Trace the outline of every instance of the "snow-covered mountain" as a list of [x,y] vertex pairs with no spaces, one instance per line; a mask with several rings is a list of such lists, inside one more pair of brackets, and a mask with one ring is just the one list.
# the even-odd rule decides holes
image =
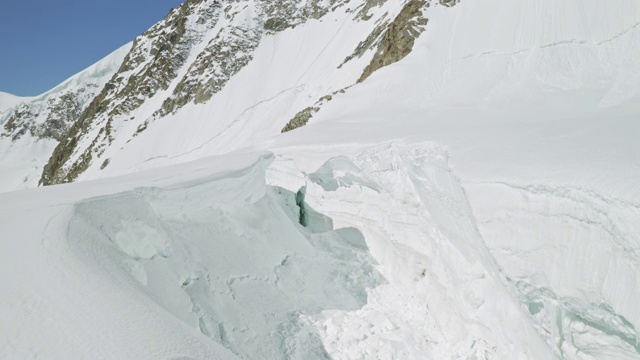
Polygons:
[[0,92],[0,172],[4,174],[0,180],[0,191],[8,191],[37,186],[44,167],[58,143],[66,137],[69,130],[78,120],[82,113],[118,69],[131,44],[122,47],[95,64],[65,81],[51,90],[41,95],[33,97],[19,97]]
[[[307,118],[334,95],[362,80],[381,67],[399,60],[410,52],[415,38],[424,30],[429,2],[416,0],[403,2],[289,1],[243,1],[223,2],[207,0],[186,2],[172,11],[167,18],[136,39],[121,68],[57,148],[44,171],[41,181],[44,185],[102,176],[101,169],[107,175],[126,173],[146,162],[145,167],[161,166],[172,162],[152,160],[163,156],[185,160],[185,155],[206,141],[208,145],[207,154],[226,152],[279,133],[289,122],[298,123],[301,117]],[[187,117],[210,128],[197,134],[216,140],[201,139],[189,144],[176,144],[158,152],[139,149],[149,140],[157,138],[159,129],[180,124]],[[129,163],[131,153],[149,157]],[[238,141],[237,128],[252,139]],[[260,108],[273,109],[268,122]],[[179,136],[174,142],[188,141],[191,136]]]
[[[93,99],[82,102],[80,116],[66,118],[70,129],[34,158],[45,166],[40,180],[43,185],[65,184],[0,194],[0,354],[7,358],[294,359],[640,359],[640,142],[640,1],[616,0],[529,1],[525,0],[376,0],[238,1],[188,0],[109,60]],[[0,93],[0,116],[16,116],[20,99]],[[23,138],[35,138],[40,117],[25,128]]]

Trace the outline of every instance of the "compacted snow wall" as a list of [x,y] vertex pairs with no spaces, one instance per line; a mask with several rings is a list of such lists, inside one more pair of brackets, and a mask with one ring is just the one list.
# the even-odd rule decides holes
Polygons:
[[379,275],[374,271],[364,238],[358,230],[352,228],[332,229],[330,220],[316,213],[305,221],[307,227],[302,226],[295,193],[279,188],[265,186],[265,161],[241,173],[225,178],[190,186],[169,189],[143,188],[111,196],[84,201],[75,206],[68,233],[71,248],[81,261],[90,261],[150,306],[159,306],[244,359],[316,359],[329,358],[310,320],[324,310],[357,310],[367,303],[367,289],[375,287],[380,281]]

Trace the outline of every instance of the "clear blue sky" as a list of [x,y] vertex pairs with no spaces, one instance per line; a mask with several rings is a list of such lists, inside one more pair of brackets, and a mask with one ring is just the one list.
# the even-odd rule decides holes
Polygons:
[[38,95],[52,88],[74,74],[84,69],[133,39],[164,17],[170,9],[180,4],[184,0],[2,0],[0,7],[0,91],[23,96]]

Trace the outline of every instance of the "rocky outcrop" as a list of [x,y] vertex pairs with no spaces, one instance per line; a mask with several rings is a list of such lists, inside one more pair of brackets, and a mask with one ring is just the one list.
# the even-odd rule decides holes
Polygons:
[[[31,133],[36,137],[41,138],[52,138],[60,142],[67,133],[69,128],[79,117],[85,104],[79,98],[77,94],[71,93],[65,93],[57,99],[51,99],[47,102],[47,106],[50,110],[45,122],[37,125],[33,124],[30,128]],[[85,88],[79,90],[80,93],[85,92]]]
[[[165,19],[155,25],[135,40],[132,48],[125,58],[119,70],[107,84],[75,123],[64,140],[57,146],[44,170],[40,182],[42,186],[73,181],[82,172],[87,168],[94,156],[99,157],[112,139],[110,130],[114,119],[126,121],[128,115],[160,91],[167,90],[174,79],[178,76],[178,72],[186,63],[195,45],[202,41],[207,31],[216,25],[221,7],[220,1],[204,0],[189,0],[171,11]],[[77,148],[81,140],[88,143],[87,147]]]
[[213,95],[220,91],[229,80],[233,76],[252,60],[254,50],[258,46],[263,35],[276,33],[296,26],[312,18],[317,19],[345,3],[345,0],[316,0],[304,2],[289,0],[262,0],[256,8],[245,6],[240,8],[229,5],[224,8],[224,14],[227,24],[207,45],[190,66],[188,71],[175,88],[172,95],[165,100],[161,108],[154,113],[154,117],[161,117],[174,112],[189,102],[193,102],[197,104],[204,103],[211,99]]
[[[375,55],[357,82],[362,82],[375,71],[380,68],[400,60],[411,52],[415,38],[423,31],[427,21],[422,12],[423,8],[428,7],[429,3],[425,0],[409,0],[392,22],[386,20],[386,16],[379,18],[373,31],[368,35],[366,39],[360,42],[352,54],[347,57],[338,67],[339,69],[348,62],[363,55],[371,50],[376,49]],[[287,132],[305,126],[324,104],[333,98],[329,95],[318,100],[315,104],[300,111],[288,122],[281,132]],[[355,20],[368,21],[372,18],[370,11],[374,8],[382,5],[387,0],[367,0],[356,14]],[[348,87],[332,94],[344,93]]]
[[[102,156],[106,148],[111,145],[113,136],[113,124],[134,121],[136,132],[126,136],[136,136],[147,129],[155,120],[175,112],[188,103],[200,104],[208,101],[225,86],[229,79],[249,63],[263,36],[294,27],[310,19],[317,19],[345,4],[349,0],[261,0],[257,1],[241,0],[228,1],[210,0],[189,0],[170,12],[165,19],[137,38],[119,70],[84,112],[55,150],[42,175],[40,183],[46,185],[73,181],[92,163]],[[163,96],[160,107],[147,112],[136,112],[149,98]]]
[[318,106],[314,106],[312,107],[308,107],[297,113],[287,124],[281,131],[283,133],[296,129],[300,127],[305,126],[312,117],[314,113],[318,112],[321,108]]
[[[101,104],[104,100],[106,94],[103,90],[92,102],[83,113],[80,118],[71,128],[67,135],[58,145],[55,149],[48,163],[44,166],[43,173],[40,182],[41,185],[50,185],[56,183],[70,182],[78,175],[78,169],[85,167],[91,159],[91,152],[82,155],[81,160],[65,173],[63,175],[60,170],[65,162],[69,159],[81,138],[82,134],[88,127],[88,123],[87,119],[102,110]],[[94,138],[93,145],[97,142]]]
[[404,58],[411,52],[416,38],[424,31],[428,22],[422,10],[430,4],[425,0],[410,0],[404,6],[401,11],[393,21],[387,26],[378,43],[376,52],[373,57],[370,63],[364,70],[357,82],[362,82],[378,69],[396,62]]
[[449,7],[451,7],[455,5],[461,1],[459,0],[439,0],[439,3],[442,5]]
[[9,115],[5,123],[3,132],[0,137],[11,138],[11,141],[15,141],[27,133],[30,125],[38,115],[31,106],[25,104],[21,104]]
[[310,19],[319,19],[329,13],[349,2],[349,0],[309,0],[305,1],[283,0],[261,0],[261,4],[265,15],[264,28],[266,32],[271,34],[282,31],[289,28],[292,28]]
[[3,129],[0,138],[8,138],[12,141],[16,141],[28,134],[32,137],[38,139],[52,139],[60,142],[67,134],[70,128],[79,118],[83,110],[96,94],[99,86],[93,82],[89,82],[80,87],[58,92],[54,90],[34,100],[23,103],[6,112]]
[[[393,21],[388,21],[386,15],[379,18],[373,31],[362,41],[358,45],[352,54],[347,57],[338,67],[339,70],[348,62],[356,58],[360,58],[370,51],[376,50],[370,62],[364,69],[357,83],[363,82],[373,73],[383,67],[399,61],[411,53],[416,39],[425,31],[428,20],[424,12],[430,6],[431,2],[427,0],[408,0]],[[320,109],[322,104],[319,100],[314,106],[308,107],[299,112],[287,124],[281,132],[290,131],[305,125]],[[368,22],[373,16],[369,13],[373,8],[383,5],[387,0],[367,0],[357,13],[355,19]],[[438,0],[439,4],[449,7],[456,5],[461,0]]]
[[[428,0],[408,0],[393,21],[388,21],[386,15],[379,18],[373,31],[362,41],[358,45],[352,54],[347,57],[338,67],[339,69],[353,59],[362,57],[371,50],[376,50],[370,63],[364,70],[357,83],[362,82],[374,72],[380,68],[401,60],[411,52],[415,40],[423,31],[428,21],[424,15],[423,10],[429,6]],[[322,98],[312,106],[306,108],[296,114],[281,131],[284,133],[306,125],[326,101]],[[368,21],[373,17],[370,12],[373,8],[383,5],[387,0],[367,0],[356,14],[355,20]],[[340,90],[344,92],[347,88]],[[327,96],[330,101],[331,96]]]
[[316,113],[320,110],[323,105],[332,100],[334,95],[345,93],[348,87],[334,92],[330,95],[323,96],[312,106],[306,108],[296,114],[285,126],[280,132],[283,133],[299,128],[306,125],[313,116]]
[[203,103],[209,100],[215,93],[219,92],[229,79],[252,60],[252,53],[258,44],[263,32],[262,21],[262,13],[242,14],[246,9],[234,12],[232,7],[227,7],[224,14],[230,24],[222,29],[207,45],[190,66],[187,72],[175,88],[172,95],[164,100],[162,107],[153,114],[158,118],[174,112],[189,102]]
[[[200,104],[206,102],[223,89],[231,78],[252,61],[256,49],[264,37],[299,25],[311,19],[318,19],[346,4],[350,0],[228,0],[189,0],[170,12],[167,17],[136,39],[131,50],[118,71],[67,131],[37,131],[58,136],[65,133],[43,172],[40,183],[46,185],[73,181],[91,165],[103,163],[109,155],[104,154],[116,137],[134,138],[145,131],[158,119],[174,113],[187,104]],[[411,52],[416,38],[424,31],[427,21],[424,11],[431,4],[426,0],[407,0],[396,15],[377,15],[375,28],[342,63],[373,53],[372,59],[356,82],[361,82],[380,68],[401,60]],[[366,0],[359,6],[351,6],[348,11],[353,13],[355,21],[369,21],[376,13],[375,8],[386,5],[388,0]],[[320,101],[299,111],[281,131],[289,131],[306,124],[325,101]],[[122,128],[132,129],[126,135],[116,135]],[[443,5],[450,6],[458,1],[439,0]],[[59,122],[51,121],[51,129],[58,129]],[[17,124],[11,123],[17,133],[21,131]],[[78,111],[71,106],[69,112]]]
[[387,0],[367,0],[362,7],[361,7],[356,16],[356,19],[360,20],[367,21],[371,19],[373,15],[369,12],[374,8],[379,7],[383,5]]
[[385,19],[380,19],[379,23],[374,29],[367,37],[366,39],[360,42],[352,54],[345,58],[345,60],[337,67],[340,68],[345,64],[353,59],[362,57],[366,53],[374,48],[379,43],[381,35],[385,32],[390,22],[383,20]]

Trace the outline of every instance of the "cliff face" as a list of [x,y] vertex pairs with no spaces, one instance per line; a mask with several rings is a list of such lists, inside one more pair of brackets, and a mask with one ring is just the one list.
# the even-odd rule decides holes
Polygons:
[[[322,86],[327,93],[317,93],[316,99],[322,99],[365,79],[379,68],[400,60],[410,52],[415,38],[423,31],[427,21],[424,12],[431,3],[425,0],[383,1],[314,0],[244,1],[190,0],[171,11],[167,17],[136,39],[118,71],[86,107],[70,104],[67,111],[74,111],[78,120],[68,125],[56,135],[60,141],[43,171],[40,183],[46,185],[73,181],[90,167],[100,165],[103,170],[111,162],[106,150],[112,147],[116,138],[130,140],[139,136],[159,119],[179,114],[184,106],[209,103],[241,71],[254,60],[260,46],[286,35],[299,33],[303,36],[311,36],[305,30],[297,31],[301,25],[320,24],[328,14],[332,14],[332,22],[340,22],[342,27],[357,26],[362,28],[355,37],[360,44],[341,56],[344,61],[322,64],[325,72],[342,71],[345,79],[352,79],[354,70],[361,74],[359,79],[331,84],[306,84],[302,86]],[[317,107],[311,102],[296,106],[278,116],[278,127],[285,126],[292,115],[310,106],[309,120]],[[305,51],[321,54],[328,44],[320,41],[316,42],[310,37]],[[319,64],[312,59],[305,59],[294,65],[312,67]],[[278,56],[297,57],[293,50],[280,50]],[[303,122],[297,121],[295,125],[288,125],[287,131],[300,126]],[[326,24],[327,31],[336,31],[331,24]],[[262,57],[259,61],[274,61]],[[357,63],[351,66],[345,66],[347,62]],[[288,84],[283,83],[280,88],[285,89]],[[248,90],[253,85],[245,84]]]

